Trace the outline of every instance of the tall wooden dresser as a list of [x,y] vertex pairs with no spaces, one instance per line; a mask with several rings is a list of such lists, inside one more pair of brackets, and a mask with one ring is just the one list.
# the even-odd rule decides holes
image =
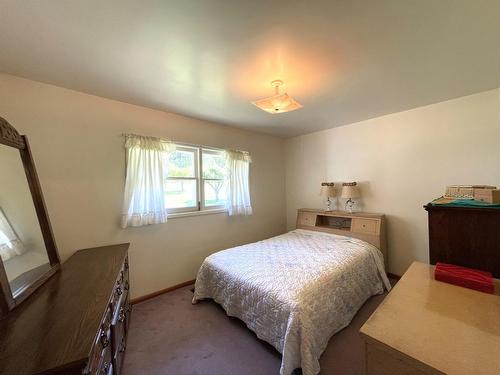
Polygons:
[[479,269],[491,272],[495,278],[500,278],[500,208],[476,207],[463,207],[429,204],[424,207],[428,212],[430,264],[435,264],[439,262],[449,263],[467,267]]
[[129,268],[127,252],[129,244],[121,244],[78,251],[63,264],[60,271],[53,276],[25,302],[0,321],[0,374],[5,375],[56,374],[75,375],[89,374],[96,375],[119,375],[125,350],[130,313],[129,294]]

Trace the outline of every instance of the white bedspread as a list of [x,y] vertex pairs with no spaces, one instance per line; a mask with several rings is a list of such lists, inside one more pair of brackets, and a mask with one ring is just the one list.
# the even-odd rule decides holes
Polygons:
[[320,372],[319,359],[332,335],[348,325],[358,310],[370,296],[382,293],[385,288],[390,290],[390,284],[385,274],[383,259],[379,250],[364,241],[347,237],[298,229],[276,237],[218,252],[206,258],[197,275],[193,303],[201,299],[210,298],[222,305],[228,315],[238,317],[260,338],[273,345],[282,354],[281,375],[290,375],[295,368],[301,367],[304,375],[314,375]]

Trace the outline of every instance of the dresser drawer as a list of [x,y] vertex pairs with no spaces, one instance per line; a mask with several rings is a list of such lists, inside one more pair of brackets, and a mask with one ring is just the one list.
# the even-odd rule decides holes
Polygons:
[[111,306],[112,310],[111,330],[112,344],[111,348],[113,369],[113,375],[120,375],[124,351],[125,353],[130,310],[129,295],[129,280],[128,263],[126,259],[116,284],[114,296]]
[[118,281],[123,284],[126,280],[127,282],[129,277],[128,268],[129,270],[128,262],[128,258],[129,257],[125,258],[124,263],[122,267],[120,272],[120,276]]
[[[95,374],[101,375],[101,372],[103,364],[103,358],[109,355],[109,363],[111,359],[111,327],[109,323],[106,327],[101,327],[97,336],[88,365],[84,373],[87,374]],[[108,323],[111,322],[109,318]]]
[[365,355],[366,363],[366,374],[369,375],[419,375],[438,374],[438,373],[426,368],[427,372],[423,369],[424,365],[422,363],[418,368],[412,361],[406,361],[402,356],[398,357],[397,353],[379,345],[371,343],[367,343],[365,346],[366,356]]
[[127,332],[126,331],[126,322],[121,322],[123,323],[118,324],[113,328],[115,332],[114,337],[118,341],[113,349],[113,362],[115,373],[119,375],[121,372],[123,360],[123,356],[126,349]]
[[119,308],[119,312],[111,327],[112,333],[113,342],[112,349],[113,359],[113,363],[115,374],[120,374],[123,360],[123,355],[126,349],[126,344],[128,329],[129,320],[131,308],[127,297]]
[[315,226],[316,222],[316,216],[318,216],[314,213],[306,212],[300,212],[298,216],[298,226]]
[[361,233],[373,235],[377,235],[379,232],[379,221],[374,219],[358,218],[353,218],[352,221],[352,231],[357,233]]
[[125,264],[122,275],[122,285],[124,290],[128,292],[129,290],[129,280],[128,263],[125,263]]
[[108,347],[102,351],[101,359],[99,365],[93,375],[112,375],[115,373],[113,367],[111,351],[110,347]]
[[113,313],[113,317],[117,313],[117,309],[124,299],[128,294],[129,288],[129,274],[128,269],[126,261],[124,265],[120,272],[119,277],[116,283],[111,301],[111,306]]

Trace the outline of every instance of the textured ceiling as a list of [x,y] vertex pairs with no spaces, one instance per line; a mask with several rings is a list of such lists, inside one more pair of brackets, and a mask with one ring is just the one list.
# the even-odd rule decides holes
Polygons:
[[[34,1],[0,0],[0,71],[92,94],[235,126],[282,136],[291,136],[371,118],[494,88],[500,86],[500,0],[436,0],[254,1],[76,0],[40,0]],[[258,109],[249,102],[273,94],[270,82],[274,79],[284,79],[286,91],[305,106],[302,110],[272,116]]]

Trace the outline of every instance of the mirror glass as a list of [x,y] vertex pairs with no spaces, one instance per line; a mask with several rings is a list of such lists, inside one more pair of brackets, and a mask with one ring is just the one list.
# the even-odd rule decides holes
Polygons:
[[44,241],[23,165],[18,149],[0,144],[0,254],[14,299],[43,274],[51,268]]

